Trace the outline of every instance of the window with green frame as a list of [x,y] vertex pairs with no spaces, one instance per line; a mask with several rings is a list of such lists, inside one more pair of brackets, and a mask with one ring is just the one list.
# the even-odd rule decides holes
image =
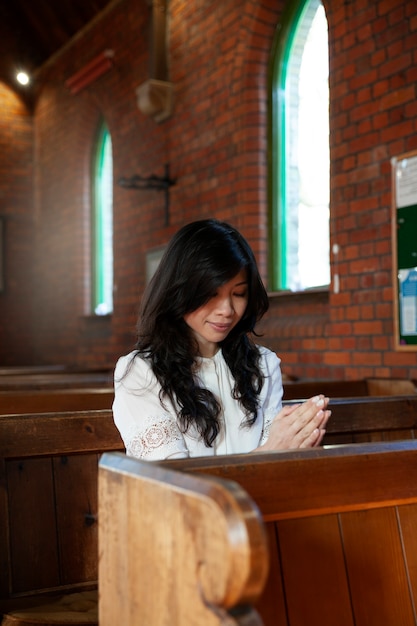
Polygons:
[[311,288],[328,285],[330,280],[329,228],[330,159],[329,152],[328,30],[326,16],[321,0],[302,0],[289,3],[273,45],[270,70],[270,200],[270,289],[300,291]]
[[111,137],[107,126],[103,123],[100,128],[97,138],[93,163],[93,181],[92,244],[92,311],[97,315],[109,315],[113,310],[113,166]]

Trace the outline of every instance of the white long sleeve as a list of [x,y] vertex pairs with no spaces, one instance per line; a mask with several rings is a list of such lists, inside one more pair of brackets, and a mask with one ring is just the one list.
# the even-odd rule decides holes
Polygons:
[[198,376],[201,386],[210,390],[219,401],[223,409],[220,416],[221,430],[212,447],[207,447],[195,429],[191,427],[184,435],[178,426],[175,408],[169,400],[165,398],[163,406],[159,398],[160,386],[147,361],[133,353],[120,358],[115,368],[115,397],[113,405],[114,421],[121,434],[128,455],[151,460],[250,452],[266,440],[271,421],[282,406],[282,381],[279,358],[266,348],[260,347],[261,355],[261,370],[265,377],[264,385],[261,394],[257,420],[252,427],[244,426],[245,416],[238,402],[233,399],[232,392],[234,380],[220,350],[213,358],[200,358]]

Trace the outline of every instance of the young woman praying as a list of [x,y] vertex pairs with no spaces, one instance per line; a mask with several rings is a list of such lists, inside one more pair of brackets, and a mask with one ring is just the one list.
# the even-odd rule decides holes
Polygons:
[[282,450],[317,446],[321,443],[330,414],[327,408],[329,399],[320,394],[300,404],[282,407],[283,386],[279,359],[274,352],[257,344],[255,327],[268,308],[268,297],[260,276],[253,252],[244,237],[230,225],[211,218],[190,223],[178,231],[169,244],[143,296],[138,324],[138,334],[135,350],[119,359],[115,371],[114,421],[122,436],[128,455],[149,460]]

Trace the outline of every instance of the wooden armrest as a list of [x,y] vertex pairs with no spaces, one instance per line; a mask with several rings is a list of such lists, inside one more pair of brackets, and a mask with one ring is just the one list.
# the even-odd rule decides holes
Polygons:
[[261,594],[268,571],[268,553],[264,526],[256,506],[239,485],[227,480],[167,470],[155,464],[130,458],[118,453],[106,453],[99,463],[99,588],[100,592],[99,613],[100,626],[144,624],[160,625],[164,624],[232,625],[237,624],[258,625],[262,623],[254,609],[247,607]]

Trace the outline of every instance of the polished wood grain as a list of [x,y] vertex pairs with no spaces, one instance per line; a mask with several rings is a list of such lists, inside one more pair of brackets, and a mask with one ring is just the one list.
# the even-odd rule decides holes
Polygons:
[[334,398],[330,399],[329,407],[332,412],[331,418],[327,426],[327,432],[323,441],[323,445],[357,443],[372,441],[384,441],[400,439],[414,439],[417,427],[417,395],[399,395],[401,396]]
[[101,387],[95,388],[85,388],[51,389],[13,390],[5,391],[0,389],[0,415],[7,414],[39,413],[50,412],[75,411],[102,409],[111,409],[112,404],[114,397],[114,392],[112,388]]
[[[361,519],[368,520],[367,510],[395,507],[403,540],[403,550],[407,550],[407,567],[398,565],[398,580],[402,581],[405,570],[413,595],[417,586],[417,574],[415,528],[414,486],[416,482],[414,441],[401,441],[414,436],[417,414],[416,397],[331,398],[333,415],[326,436],[329,448],[307,451],[188,460],[188,469],[230,478],[242,485],[262,511],[270,548],[270,572],[260,604],[265,625],[293,623],[298,607],[295,598],[292,604],[287,594],[292,555],[300,544],[299,528],[305,528],[306,537],[317,536],[298,519],[334,515],[334,521],[323,520],[327,538],[314,543],[321,558],[309,565],[305,562],[305,571],[323,586],[354,589],[342,565],[347,562],[344,525],[346,515],[359,511],[358,533]],[[112,450],[125,450],[110,409],[100,410],[0,416],[0,423],[0,558],[0,606],[54,591],[80,589],[97,583],[97,464],[101,453]],[[380,440],[378,444],[343,445],[347,438],[358,440],[364,438]],[[343,605],[344,600],[332,594],[325,606]],[[386,542],[387,520],[382,520],[380,542]],[[324,608],[321,604],[313,610],[325,620]],[[286,545],[290,545],[288,559],[282,561]],[[351,558],[350,572],[356,562],[356,557]],[[316,549],[306,540],[312,555]],[[294,576],[298,581],[302,573],[295,571]],[[306,588],[306,602],[311,600]]]
[[283,380],[284,400],[305,399],[320,393],[330,397],[345,397],[366,396],[411,395],[417,393],[415,381],[407,379],[381,378],[369,378],[365,379],[345,380],[315,380],[303,381],[303,380],[291,381]]
[[11,375],[0,375],[0,390],[12,390],[59,389],[77,388],[86,387],[113,387],[113,373],[108,371],[63,372],[59,370],[55,372],[42,372],[26,373]]
[[98,461],[102,453],[109,450],[125,450],[120,436],[114,425],[111,410],[90,411],[0,416],[0,530],[0,607],[19,606],[25,598],[39,596],[52,592],[61,593],[97,585],[98,567],[97,544],[97,495]]
[[154,626],[199,626],[244,625],[259,626],[263,623],[251,606],[262,590],[268,572],[268,555],[266,535],[258,510],[239,485],[228,481],[170,471],[153,464],[116,454],[105,454],[100,462],[99,477],[99,621],[101,626],[148,624]]
[[417,603],[416,582],[417,473],[417,440],[346,445],[324,449],[167,461],[161,465],[180,471],[203,473],[237,481],[255,502],[261,511],[268,533],[271,565],[269,578],[257,606],[265,625],[304,626],[381,626],[416,626],[414,607]]

